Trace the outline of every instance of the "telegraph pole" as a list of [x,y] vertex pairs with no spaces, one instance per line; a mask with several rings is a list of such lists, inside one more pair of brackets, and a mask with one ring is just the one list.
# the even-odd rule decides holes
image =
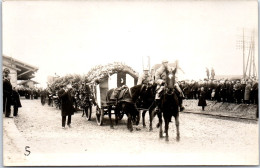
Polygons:
[[[237,45],[238,49],[242,49],[243,59],[243,79],[249,78],[256,77],[257,71],[256,73],[255,56],[255,37],[254,30],[250,30],[247,34],[244,28],[243,29],[243,33],[242,40],[241,37],[240,35],[240,40],[237,41]],[[248,55],[246,56],[247,51],[248,51]],[[247,60],[246,58],[247,56]]]
[[244,35],[244,27],[243,29],[243,76],[244,80],[246,76],[245,67],[245,48]]

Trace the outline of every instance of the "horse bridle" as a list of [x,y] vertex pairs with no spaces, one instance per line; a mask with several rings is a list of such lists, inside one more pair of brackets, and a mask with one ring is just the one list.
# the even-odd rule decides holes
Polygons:
[[170,95],[171,95],[175,94],[175,90],[176,89],[172,88],[165,87],[165,94]]

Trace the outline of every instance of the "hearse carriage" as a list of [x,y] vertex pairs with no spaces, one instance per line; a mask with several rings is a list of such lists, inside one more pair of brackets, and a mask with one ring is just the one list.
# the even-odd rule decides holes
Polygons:
[[[120,89],[126,86],[129,87],[136,86],[138,77],[134,73],[130,73],[126,71],[121,71],[110,75],[104,78],[100,79],[96,85],[95,90],[95,97],[97,106],[96,107],[96,121],[98,125],[102,125],[103,121],[104,115],[108,115],[108,109],[109,105],[111,107],[112,105],[112,110],[113,112],[118,100],[115,97],[114,101],[110,101],[108,102],[106,98],[107,94],[107,91],[111,89],[115,89],[114,92],[115,94],[112,96],[116,96],[120,97],[123,93],[123,89]],[[118,117],[119,121],[123,118],[124,114],[121,110]]]

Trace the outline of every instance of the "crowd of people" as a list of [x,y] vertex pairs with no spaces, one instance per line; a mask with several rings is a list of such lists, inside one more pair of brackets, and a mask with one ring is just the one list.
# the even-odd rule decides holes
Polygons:
[[241,79],[230,80],[226,79],[227,80],[207,80],[193,81],[195,80],[189,81],[179,81],[179,84],[184,94],[186,100],[187,99],[198,99],[201,91],[202,87],[205,92],[205,99],[208,100],[213,100],[219,102],[224,102],[242,104],[240,103],[251,104],[258,104],[258,81],[254,79],[249,79],[245,80]]
[[27,99],[38,99],[40,95],[41,89],[35,88],[26,88],[22,87],[24,88],[18,88],[18,91],[19,95],[25,97]]

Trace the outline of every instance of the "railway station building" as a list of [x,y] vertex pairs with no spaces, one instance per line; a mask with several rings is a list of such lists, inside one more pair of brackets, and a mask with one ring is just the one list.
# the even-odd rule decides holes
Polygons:
[[10,71],[10,75],[11,79],[10,81],[12,85],[12,86],[16,87],[19,83],[19,82],[26,87],[30,87],[29,88],[33,87],[34,84],[37,84],[37,82],[32,80],[31,79],[35,77],[34,74],[38,71],[38,67],[33,66],[21,61],[8,56],[3,55],[2,58],[2,71],[4,68],[8,68]]

